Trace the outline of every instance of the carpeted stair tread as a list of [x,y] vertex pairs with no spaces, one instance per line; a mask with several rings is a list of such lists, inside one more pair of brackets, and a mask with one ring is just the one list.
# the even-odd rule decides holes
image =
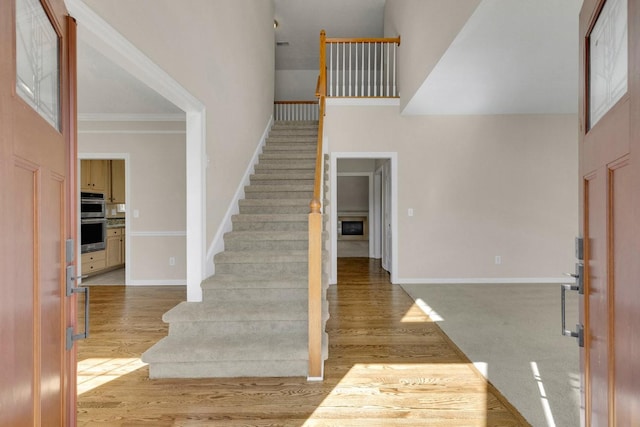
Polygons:
[[204,289],[235,289],[258,288],[308,288],[308,280],[306,276],[302,276],[295,274],[271,276],[261,275],[251,275],[245,274],[241,275],[231,274],[216,274],[204,280],[200,286]]
[[306,337],[301,334],[276,334],[265,336],[257,334],[252,336],[238,335],[221,338],[217,337],[196,337],[170,336],[166,337],[144,353],[142,358],[145,363],[161,362],[174,362],[179,361],[180,363],[199,362],[204,360],[213,361],[244,361],[277,360],[283,361],[301,359],[307,360],[308,356]]
[[294,222],[308,222],[308,214],[287,214],[283,215],[279,214],[237,214],[232,216],[232,222],[270,222],[277,223],[281,222],[285,223]]
[[230,240],[250,240],[254,241],[259,240],[275,241],[290,240],[308,240],[308,231],[233,231],[231,232],[225,233],[224,237],[225,241]]
[[308,259],[308,251],[302,250],[290,250],[286,251],[227,251],[221,252],[215,255],[215,260],[216,264],[228,263],[239,264],[259,264],[282,263],[305,263]]
[[226,322],[281,321],[307,320],[307,300],[300,301],[296,304],[289,301],[271,301],[267,303],[257,299],[245,301],[228,301],[220,302],[214,301],[192,302],[183,302],[174,307],[163,315],[162,320],[167,323],[180,322],[203,321],[214,322]]

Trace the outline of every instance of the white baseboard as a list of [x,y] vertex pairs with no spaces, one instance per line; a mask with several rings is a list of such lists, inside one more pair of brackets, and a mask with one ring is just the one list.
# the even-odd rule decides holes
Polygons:
[[392,282],[399,285],[408,284],[422,284],[426,285],[435,284],[470,284],[474,285],[483,284],[553,284],[574,283],[575,279],[571,277],[537,277],[515,278],[430,278],[402,278]]
[[215,267],[213,259],[216,254],[224,250],[224,234],[232,230],[232,216],[239,212],[238,202],[245,197],[244,190],[245,186],[249,185],[251,173],[253,174],[255,165],[257,164],[273,122],[273,115],[269,120],[252,158],[248,165],[242,180],[241,180],[229,205],[226,213],[208,249],[206,258],[205,273],[205,278],[215,274]]

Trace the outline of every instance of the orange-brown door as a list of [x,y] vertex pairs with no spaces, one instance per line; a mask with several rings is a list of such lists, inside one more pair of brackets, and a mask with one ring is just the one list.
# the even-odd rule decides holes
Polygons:
[[72,21],[67,19],[63,0],[2,0],[0,6],[0,260],[2,268],[0,278],[0,426],[62,426],[75,424],[75,355],[65,348],[67,326],[75,326],[71,302],[65,295],[65,267],[75,262],[66,256],[65,241],[74,237],[74,190],[75,122],[72,118],[71,88],[75,86],[69,75],[71,57],[67,32]]
[[585,284],[581,315],[585,330],[584,349],[581,353],[584,419],[586,426],[625,426],[640,425],[640,97],[640,2],[633,0],[585,0],[580,16],[580,147],[581,209],[581,226],[584,237]]

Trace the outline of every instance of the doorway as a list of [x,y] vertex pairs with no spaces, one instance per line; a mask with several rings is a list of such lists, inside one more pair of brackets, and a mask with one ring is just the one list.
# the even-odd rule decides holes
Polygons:
[[130,272],[126,268],[129,262],[127,258],[130,253],[126,231],[129,220],[127,206],[131,206],[130,199],[130,176],[129,169],[130,161],[128,153],[79,153],[78,158],[78,199],[82,200],[81,194],[93,194],[102,196],[104,207],[102,217],[91,219],[104,221],[104,230],[102,238],[103,245],[98,248],[85,249],[83,235],[83,216],[82,209],[78,207],[78,244],[77,253],[81,253],[81,262],[77,265],[78,277],[89,276],[82,280],[83,285],[126,285],[130,283]]
[[[330,212],[324,212],[330,215],[330,234],[331,238],[330,251],[331,267],[330,284],[337,284],[337,258],[346,252],[338,245],[345,241],[342,231],[343,227],[342,219],[346,219],[351,222],[367,221],[361,235],[358,229],[358,236],[364,236],[366,228],[368,246],[365,252],[360,248],[358,253],[371,258],[381,259],[385,268],[390,274],[391,282],[395,283],[397,275],[397,243],[394,238],[397,234],[397,153],[385,153],[342,152],[331,154],[330,175],[330,188],[337,189],[330,194]],[[339,202],[339,180],[346,180],[352,180],[351,185],[359,182],[361,192],[367,192],[366,196],[360,193],[358,204]],[[363,237],[355,237],[357,241]]]

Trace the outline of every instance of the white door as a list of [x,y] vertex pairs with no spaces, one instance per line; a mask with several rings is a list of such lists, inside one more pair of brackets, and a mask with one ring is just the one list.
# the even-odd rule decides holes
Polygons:
[[392,219],[392,199],[391,170],[391,162],[387,160],[382,169],[382,224],[383,228],[382,237],[382,267],[391,274],[392,258]]

